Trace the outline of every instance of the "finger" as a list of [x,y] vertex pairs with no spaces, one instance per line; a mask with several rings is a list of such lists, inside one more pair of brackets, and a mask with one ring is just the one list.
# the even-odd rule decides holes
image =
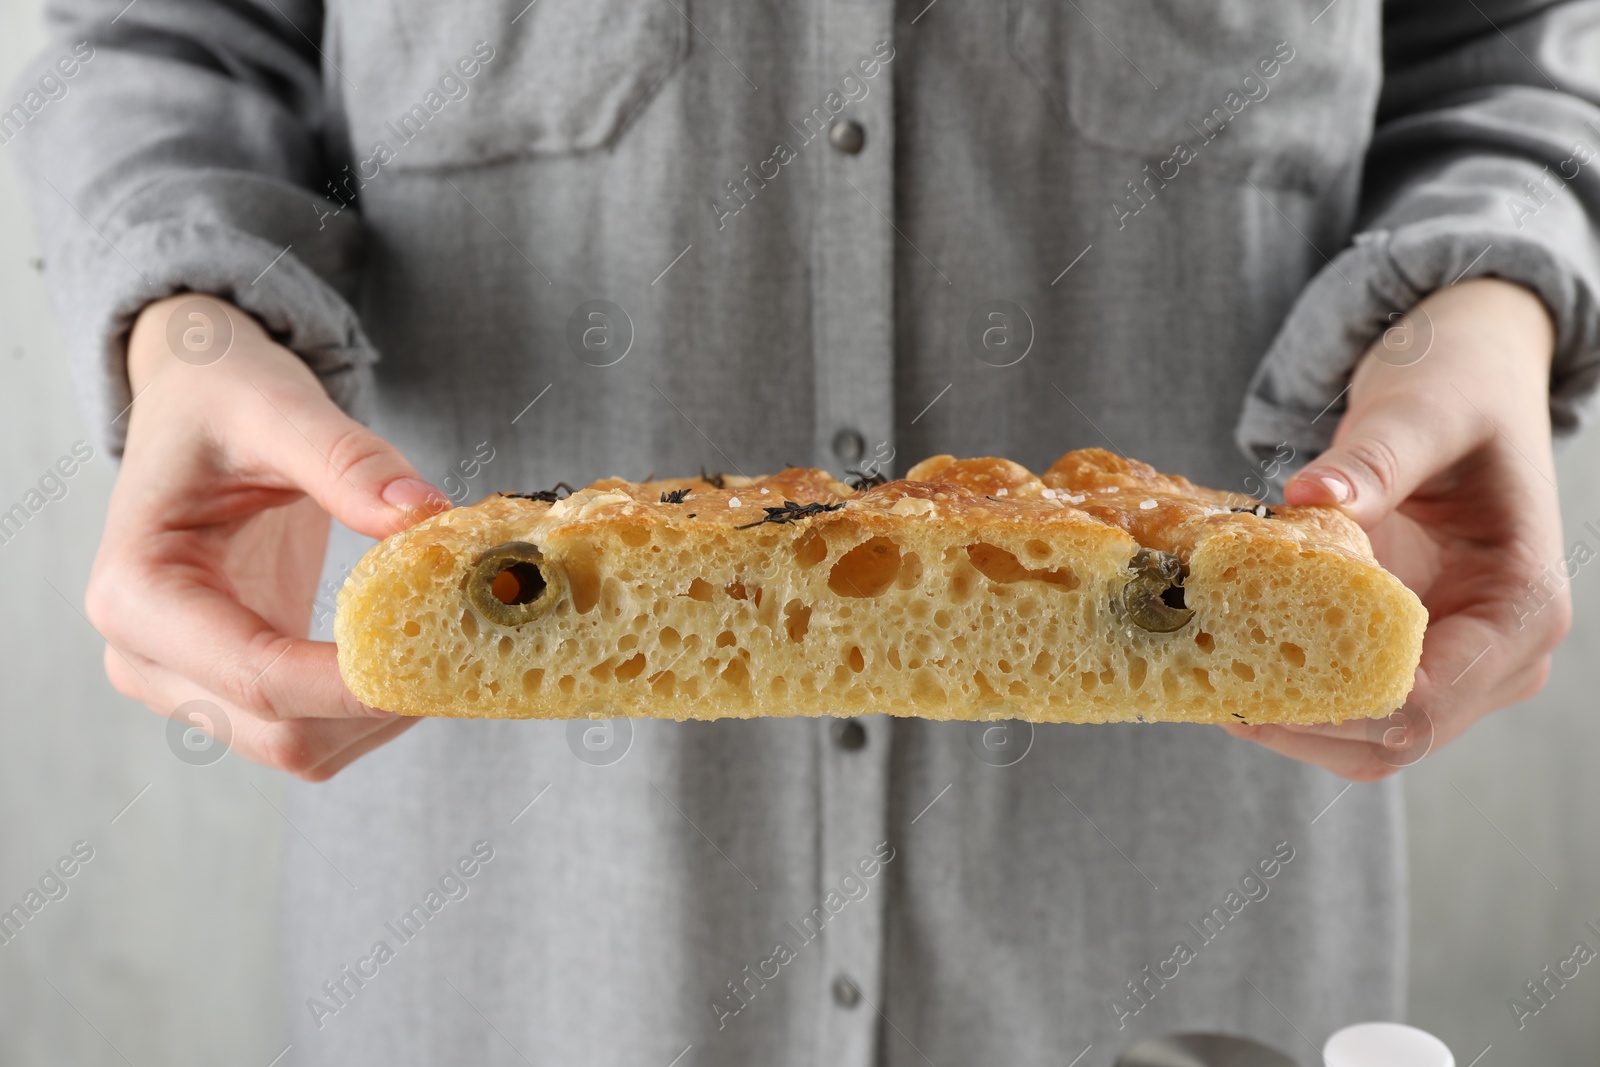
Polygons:
[[[1382,724],[1386,720],[1381,717],[1376,719],[1368,718],[1347,719],[1339,722],[1310,724],[1260,724],[1264,725],[1275,725],[1284,730],[1308,736],[1357,741],[1372,741],[1374,737],[1374,724]],[[1381,731],[1381,725],[1376,728]]]
[[[107,645],[104,660],[107,676],[119,692],[146,705],[155,714],[170,717],[181,710],[192,714],[194,701],[202,701],[211,707],[208,713],[192,722],[248,760],[289,772],[310,781],[323,781],[355,759],[409,728],[417,719],[385,714],[383,718],[265,721],[154,662],[137,655],[123,653]],[[218,723],[208,721],[219,716],[225,721]]]
[[1439,745],[1455,738],[1473,723],[1495,709],[1527,699],[1542,687],[1549,674],[1549,650],[1555,642],[1544,633],[1499,626],[1469,611],[1445,617],[1428,628],[1411,702],[1430,717]]
[[284,388],[269,379],[261,386],[251,383],[259,402],[244,405],[248,430],[237,437],[250,460],[282,474],[288,483],[310,495],[328,513],[348,527],[368,536],[383,538],[449,506],[448,497],[424,480],[405,457],[383,438],[344,413],[318,389]]
[[1399,770],[1400,766],[1386,762],[1381,757],[1381,747],[1368,742],[1305,733],[1277,725],[1256,725],[1222,724],[1221,728],[1235,738],[1250,741],[1288,758],[1318,766],[1346,779],[1358,782],[1371,782],[1379,780]]
[[1469,418],[1455,405],[1431,405],[1421,409],[1405,394],[1394,394],[1347,416],[1330,448],[1285,483],[1284,501],[1291,505],[1330,505],[1338,507],[1364,528],[1372,528],[1429,479],[1491,436],[1493,429],[1480,418]]
[[194,579],[188,570],[167,567],[153,573],[147,568],[112,568],[127,577],[120,581],[94,583],[89,617],[114,647],[158,664],[253,715],[268,720],[311,718],[368,718],[390,714],[361,704],[346,688],[339,671],[334,643],[286,637],[259,615],[234,600],[230,593]]

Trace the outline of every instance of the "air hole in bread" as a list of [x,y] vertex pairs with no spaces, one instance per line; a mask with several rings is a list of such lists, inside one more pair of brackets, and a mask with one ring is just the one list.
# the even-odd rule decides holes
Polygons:
[[951,574],[948,598],[955,605],[963,605],[971,599],[974,591],[974,578],[978,573],[967,561],[958,561]]
[[828,550],[827,544],[821,533],[814,528],[810,528],[794,542],[794,551],[797,564],[803,568],[810,568],[826,558]]
[[[1037,580],[1068,590],[1076,588],[1079,583],[1075,573],[1068,567],[1049,569],[1031,569],[1022,564],[1014,553],[985,542],[966,545],[967,555],[976,569],[992,581],[1002,584],[1008,584],[1025,580]],[[1029,544],[1040,545],[1048,556],[1048,546],[1034,540]]]
[[573,608],[579,614],[589,613],[598,602],[600,591],[600,578],[597,559],[590,548],[578,544],[569,553],[564,562]]
[[797,643],[801,642],[807,633],[812,612],[811,608],[798,600],[790,600],[784,610],[785,628],[790,641]]
[[900,569],[901,553],[899,546],[888,537],[876,536],[852,548],[835,563],[829,574],[828,587],[837,595],[856,598],[870,598],[879,596],[891,587]]
[[1029,572],[1012,553],[992,545],[980,542],[966,546],[967,555],[977,569],[986,577],[995,582],[1006,584],[1022,580],[1028,577]]
[[743,659],[734,658],[721,673],[720,680],[737,690],[747,690],[749,686],[749,671]]

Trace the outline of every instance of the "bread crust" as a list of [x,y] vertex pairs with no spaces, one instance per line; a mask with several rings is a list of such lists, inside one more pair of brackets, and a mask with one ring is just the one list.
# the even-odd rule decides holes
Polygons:
[[[856,491],[819,470],[790,469],[767,477],[598,482],[556,501],[499,495],[434,516],[370,549],[340,590],[335,631],[343,679],[362,702],[404,714],[507,718],[650,716],[676,719],[887,712],[936,719],[1022,718],[1043,722],[1167,721],[1312,723],[1385,715],[1405,701],[1419,657],[1427,613],[1414,594],[1376,563],[1364,531],[1335,508],[1262,506],[1248,497],[1206,489],[1101,449],[1071,451],[1039,476],[1006,459],[931,457],[898,481]],[[488,549],[510,543],[537,547],[546,588],[515,626],[473,606],[474,564]],[[1177,557],[1188,573],[1155,610],[1179,628],[1152,633],[1130,587],[1130,564],[1142,548]]]

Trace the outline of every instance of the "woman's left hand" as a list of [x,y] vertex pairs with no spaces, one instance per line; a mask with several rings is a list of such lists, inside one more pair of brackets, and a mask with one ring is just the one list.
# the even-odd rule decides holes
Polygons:
[[1388,718],[1312,726],[1226,725],[1228,733],[1356,781],[1377,781],[1450,741],[1490,712],[1533,696],[1549,676],[1552,652],[1570,628],[1569,568],[1588,559],[1563,560],[1548,399],[1553,328],[1542,301],[1521,286],[1495,279],[1477,279],[1436,292],[1422,301],[1365,353],[1353,374],[1347,411],[1329,449],[1285,484],[1287,504],[1335,504],[1367,530],[1378,559],[1420,596],[1430,616],[1414,688],[1405,706]]

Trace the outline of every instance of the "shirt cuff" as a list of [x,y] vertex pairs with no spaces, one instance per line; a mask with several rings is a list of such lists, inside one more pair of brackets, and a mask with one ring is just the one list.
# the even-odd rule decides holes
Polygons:
[[[1525,286],[1543,300],[1556,327],[1550,403],[1551,423],[1558,438],[1572,435],[1593,413],[1600,370],[1600,308],[1594,281],[1546,243],[1492,226],[1463,227],[1459,219],[1418,222],[1398,230],[1367,231],[1318,274],[1296,302],[1250,382],[1236,430],[1236,443],[1254,464],[1279,460],[1280,480],[1328,447],[1343,412],[1352,370],[1371,344],[1429,293],[1470,278],[1496,277]],[[1297,459],[1285,467],[1280,461],[1285,445]],[[1406,351],[1404,362],[1428,357]]]
[[361,231],[355,214],[333,215],[334,206],[297,187],[254,175],[201,171],[150,182],[117,207],[115,232],[99,230],[62,250],[65,262],[47,264],[47,272],[61,275],[54,286],[74,377],[94,437],[111,457],[121,458],[132,399],[126,368],[126,344],[134,319],[149,302],[181,292],[205,293],[224,299],[257,318],[273,337],[303,358],[341,409],[364,422],[376,353],[345,294],[354,291],[359,263]]

